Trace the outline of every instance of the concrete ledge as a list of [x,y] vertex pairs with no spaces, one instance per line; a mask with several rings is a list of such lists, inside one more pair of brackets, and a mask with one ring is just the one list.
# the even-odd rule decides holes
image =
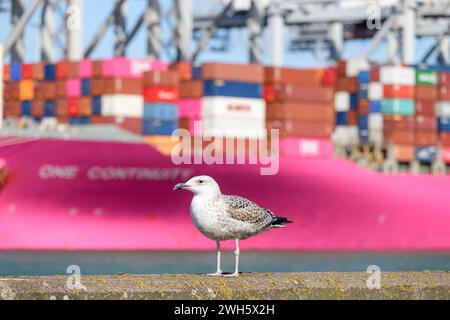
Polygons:
[[219,278],[188,274],[173,275],[169,274],[155,275],[132,275],[128,274],[108,276],[81,276],[81,282],[84,288],[78,289],[68,289],[66,285],[69,276],[29,276],[7,277],[0,278],[0,299],[149,299],[308,299],[450,299],[450,271],[425,271],[421,272],[382,272],[381,277],[381,289],[368,289],[366,284],[369,274],[365,273],[328,272],[308,273],[246,273],[237,278]]

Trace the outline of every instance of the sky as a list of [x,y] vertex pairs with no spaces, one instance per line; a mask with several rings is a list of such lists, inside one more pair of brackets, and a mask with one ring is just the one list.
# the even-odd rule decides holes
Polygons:
[[[243,63],[248,62],[247,39],[247,30],[230,30],[230,41],[227,50],[223,52],[209,49],[199,56],[199,63],[207,61],[238,62]],[[83,36],[83,47],[85,48],[91,40],[95,32],[107,16],[111,12],[114,1],[110,0],[101,0],[89,1],[85,0],[82,11],[84,23]],[[323,66],[329,64],[326,58],[327,54],[323,51],[318,54],[300,51],[288,51],[290,30],[285,30],[285,47],[283,61],[285,66],[296,67]],[[39,34],[40,8],[31,19],[25,31],[26,62],[34,62],[39,60]],[[145,57],[146,46],[145,41],[145,28],[141,28],[126,50],[127,57]],[[113,56],[113,31],[110,27],[107,32],[91,56],[93,58],[104,58]],[[127,19],[127,28],[129,31],[145,7],[147,0],[129,0],[126,5]],[[357,58],[367,45],[367,41],[346,41],[343,52],[343,58],[348,59]],[[4,43],[10,32],[10,18],[8,13],[0,12],[0,41]],[[433,43],[433,39],[421,39],[416,42],[416,57],[420,59]],[[263,36],[264,63],[269,65],[269,50],[271,43],[269,30],[265,30]],[[217,10],[209,0],[194,0],[194,10],[211,11]],[[170,42],[170,20],[165,18],[161,28],[165,42]],[[383,61],[385,57],[385,45],[381,43],[372,55],[373,59]],[[162,0],[162,12],[167,12],[171,7],[171,0]],[[174,52],[163,52],[162,60],[169,61],[174,57]],[[57,60],[62,59],[62,49],[58,50]],[[210,47],[217,47],[217,42],[211,41]],[[25,0],[27,4],[32,0]],[[58,21],[59,25],[63,22]]]

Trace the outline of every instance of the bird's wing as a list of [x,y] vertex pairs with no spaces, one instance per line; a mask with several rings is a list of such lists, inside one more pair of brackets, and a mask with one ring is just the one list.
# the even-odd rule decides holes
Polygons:
[[227,204],[227,210],[231,217],[236,220],[253,224],[260,228],[264,228],[270,226],[276,219],[275,215],[271,211],[267,209],[262,208],[253,202],[244,198],[237,196],[226,196],[225,200]]

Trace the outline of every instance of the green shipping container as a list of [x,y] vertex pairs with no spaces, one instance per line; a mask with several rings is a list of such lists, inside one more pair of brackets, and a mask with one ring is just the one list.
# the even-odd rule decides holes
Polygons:
[[415,113],[415,107],[414,100],[410,99],[386,99],[382,101],[382,113],[390,115],[394,114],[403,115],[414,115]]
[[435,86],[437,85],[437,73],[433,71],[429,70],[416,70],[416,85]]

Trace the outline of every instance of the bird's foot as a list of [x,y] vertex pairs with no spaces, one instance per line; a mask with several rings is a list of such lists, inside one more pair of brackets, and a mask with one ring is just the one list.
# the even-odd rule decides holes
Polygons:
[[226,277],[230,277],[235,278],[239,276],[239,273],[238,272],[235,272],[230,274],[225,274],[222,276]]
[[224,274],[220,271],[221,272],[218,272],[206,274],[208,276],[212,276],[219,277],[223,275]]

